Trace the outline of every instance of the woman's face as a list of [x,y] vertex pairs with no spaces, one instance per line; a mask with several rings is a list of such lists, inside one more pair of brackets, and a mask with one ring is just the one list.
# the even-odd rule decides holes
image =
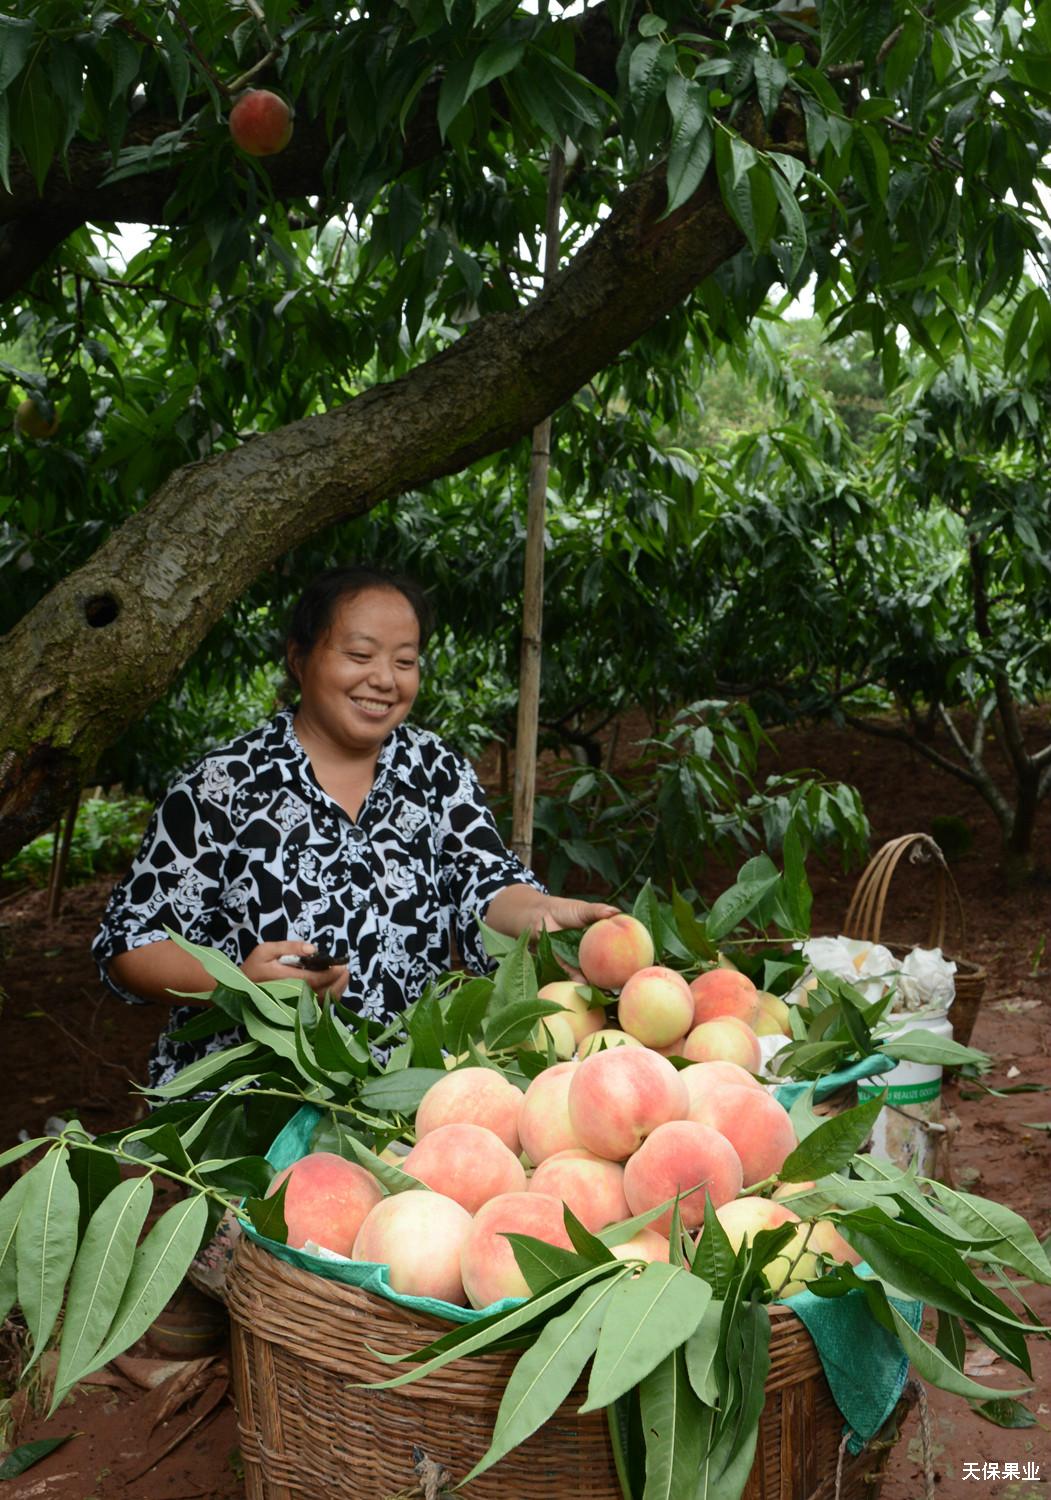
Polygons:
[[308,726],[339,748],[356,754],[376,752],[393,729],[407,717],[419,690],[419,623],[410,602],[399,591],[387,588],[369,588],[336,606],[330,627],[305,658],[290,659],[289,665],[301,688],[300,715]]

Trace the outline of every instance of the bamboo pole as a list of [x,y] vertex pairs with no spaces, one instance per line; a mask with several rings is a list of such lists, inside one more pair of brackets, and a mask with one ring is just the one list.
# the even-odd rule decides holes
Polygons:
[[[542,647],[543,582],[547,487],[551,445],[551,417],[546,417],[533,430],[529,479],[523,589],[523,606],[518,713],[516,728],[511,847],[526,866],[531,864],[532,854]],[[557,272],[560,255],[559,225],[565,162],[562,147],[554,146],[549,161],[543,277],[545,287]]]
[[68,809],[62,830],[60,842],[57,826],[49,886],[47,915],[49,921],[54,922],[60,916],[62,899],[68,867],[72,841],[79,807],[80,794],[78,789]]

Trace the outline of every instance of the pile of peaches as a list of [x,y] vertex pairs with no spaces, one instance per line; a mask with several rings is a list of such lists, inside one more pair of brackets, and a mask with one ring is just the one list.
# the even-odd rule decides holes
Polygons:
[[[653,964],[652,939],[641,922],[619,915],[589,927],[580,944],[579,966],[586,984],[618,992],[618,1030],[607,1027],[603,1008],[591,1008],[573,980],[548,985],[539,993],[565,1007],[542,1022],[562,1059],[539,1073],[523,1091],[496,1068],[460,1064],[426,1091],[415,1117],[415,1142],[406,1154],[384,1153],[405,1176],[391,1193],[363,1166],[328,1152],[313,1153],[276,1175],[271,1192],[287,1179],[284,1208],[289,1244],[388,1266],[389,1283],[399,1292],[477,1308],[530,1293],[508,1235],[519,1234],[571,1251],[564,1207],[591,1233],[602,1236],[619,1259],[668,1260],[674,1205],[685,1234],[702,1234],[708,1198],[735,1249],[758,1230],[798,1223],[793,1239],[764,1272],[775,1296],[789,1296],[818,1274],[822,1260],[858,1260],[829,1221],[804,1222],[782,1199],[813,1184],[777,1185],[777,1173],[798,1142],[789,1114],[754,1074],[761,1060],[755,1024],[762,1021],[763,1002],[746,975],[715,967],[688,984],[676,971]],[[619,1235],[605,1232],[659,1209],[645,1227]],[[688,1060],[677,1069],[669,1056]]]

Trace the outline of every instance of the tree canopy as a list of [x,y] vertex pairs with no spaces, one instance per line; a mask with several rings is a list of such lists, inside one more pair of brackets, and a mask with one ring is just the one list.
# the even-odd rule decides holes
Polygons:
[[[45,827],[173,678],[231,604],[284,599],[297,556],[389,497],[408,496],[423,508],[436,481],[501,454],[507,488],[519,441],[539,418],[569,402],[563,501],[593,504],[603,440],[630,411],[634,451],[645,449],[645,423],[670,417],[715,346],[743,343],[772,289],[813,285],[817,310],[835,332],[867,331],[887,384],[896,382],[908,340],[940,359],[968,343],[968,313],[1012,298],[1042,246],[1051,85],[1051,5],[1045,0],[850,3],[638,6],[619,0],[578,11],[481,0],[421,0],[361,7],[287,0],[183,0],[162,4],[17,0],[0,19],[0,340],[9,414],[31,398],[36,423],[17,422],[4,446],[0,500],[5,578],[0,676],[7,723],[0,761],[0,854]],[[236,149],[226,124],[232,102],[248,87],[268,87],[295,106],[294,136],[284,152],[258,159]],[[558,144],[567,153],[562,272],[542,291],[537,272],[548,152]],[[1047,374],[1051,312],[1045,287],[1032,287],[1004,353],[1036,380]],[[146,224],[146,246],[125,259],[115,229]]]

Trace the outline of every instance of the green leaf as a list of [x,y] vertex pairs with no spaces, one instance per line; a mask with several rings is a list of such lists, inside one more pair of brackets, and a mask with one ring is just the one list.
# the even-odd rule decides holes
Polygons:
[[713,1407],[717,1402],[719,1393],[715,1372],[715,1363],[719,1350],[723,1301],[712,1298],[698,1325],[689,1336],[685,1344],[685,1355],[688,1375],[695,1394],[702,1403]]
[[26,160],[34,177],[38,193],[42,193],[44,183],[55,155],[59,137],[60,113],[40,68],[27,73],[14,89],[12,95],[14,105],[12,126],[16,143]]
[[0,93],[5,93],[24,65],[29,52],[35,25],[33,18],[26,19],[8,15],[0,15]]
[[576,1300],[577,1294],[594,1281],[608,1279],[614,1283],[631,1272],[628,1266],[595,1266],[569,1280],[565,1280],[514,1308],[492,1315],[476,1324],[464,1326],[440,1337],[425,1349],[414,1351],[409,1356],[392,1356],[370,1350],[386,1362],[396,1362],[406,1358],[420,1361],[419,1367],[384,1382],[370,1383],[368,1389],[392,1389],[422,1378],[455,1359],[482,1352],[491,1345],[533,1323],[567,1300]]
[[92,1367],[92,1359],[107,1334],[130,1273],[139,1235],[153,1198],[153,1185],[149,1176],[122,1181],[97,1208],[89,1221],[72,1272],[62,1330],[58,1369],[50,1412],[54,1412],[68,1391]]
[[[1001,1390],[981,1385],[960,1371],[936,1349],[921,1338],[881,1290],[870,1283],[866,1283],[870,1298],[870,1306],[880,1322],[898,1335],[908,1359],[922,1379],[953,1394],[980,1400],[987,1398],[1002,1399],[1025,1395],[1031,1387]],[[875,1291],[882,1295],[882,1303],[870,1294]]]
[[1011,1429],[1024,1429],[1036,1425],[1036,1416],[1017,1401],[1006,1399],[993,1399],[977,1405],[973,1408],[977,1414],[999,1427]]
[[548,1016],[562,1013],[564,1008],[556,1002],[534,999],[503,1007],[487,1018],[484,1029],[485,1043],[490,1052],[513,1046],[530,1038],[538,1023]]
[[220,985],[248,997],[258,1014],[275,1026],[289,1028],[295,1024],[295,1007],[282,1003],[253,981],[229,958],[220,950],[193,943],[166,926],[165,934],[180,947],[197,959],[208,975]]
[[145,1332],[174,1293],[198,1250],[208,1221],[207,1203],[203,1195],[196,1195],[174,1205],[162,1215],[135,1253],[131,1271],[102,1348],[91,1363],[90,1370],[100,1368],[126,1349]]
[[492,977],[493,991],[490,1007],[490,1020],[500,1011],[536,1002],[538,989],[534,965],[528,947],[530,935],[526,930],[521,935],[512,948],[500,961]]
[[287,1243],[287,1226],[284,1215],[284,1207],[287,1190],[287,1178],[280,1183],[277,1189],[261,1198],[257,1197],[250,1197],[245,1200],[244,1210],[257,1233],[280,1244]]
[[642,1422],[646,1440],[646,1480],[643,1500],[696,1500],[698,1472],[702,1455],[702,1410],[688,1379],[683,1349],[677,1348],[642,1379],[640,1390]]
[[101,1204],[118,1186],[121,1180],[120,1169],[116,1158],[103,1150],[83,1149],[72,1151],[69,1163],[71,1174],[77,1187],[79,1200],[79,1224],[83,1235],[93,1215]]
[[17,1298],[17,1273],[16,1242],[18,1226],[26,1191],[27,1177],[19,1177],[11,1188],[0,1200],[0,1324],[5,1320]]
[[640,112],[663,91],[675,63],[675,48],[655,37],[649,37],[637,44],[631,52],[628,73],[628,91],[633,106]]
[[20,1445],[9,1452],[0,1465],[0,1481],[16,1478],[68,1441],[71,1437],[78,1435],[71,1432],[59,1437],[35,1440]]
[[998,1237],[995,1252],[998,1259],[1041,1284],[1051,1284],[1051,1262],[1034,1232],[1023,1218],[1005,1206],[974,1195],[957,1190],[935,1180],[924,1179],[939,1201],[961,1228],[979,1237]]
[[610,1311],[598,1343],[585,1404],[580,1409],[583,1413],[609,1404],[641,1380],[694,1332],[712,1299],[712,1287],[684,1269],[659,1262],[648,1263],[640,1274],[619,1285],[610,1304]]
[[990,1065],[992,1060],[987,1054],[976,1049],[962,1045],[950,1039],[937,1037],[928,1032],[917,1030],[885,1038],[876,1033],[874,1039],[881,1053],[896,1060],[946,1067],[957,1067],[969,1064]]
[[349,1149],[360,1166],[372,1174],[388,1193],[395,1194],[412,1190],[430,1191],[429,1186],[390,1163],[386,1162],[348,1132],[343,1132],[344,1138]]
[[494,987],[490,978],[476,977],[466,981],[448,1001],[444,1019],[445,1042],[450,1052],[457,1055],[466,1050],[468,1040],[481,1036],[483,1023],[494,993]]
[[224,1049],[201,1058],[182,1069],[166,1084],[158,1086],[147,1091],[153,1097],[172,1098],[199,1093],[205,1086],[216,1087],[230,1077],[249,1077],[240,1065],[249,1058],[261,1057],[261,1050],[257,1042],[251,1041],[238,1046]]
[[61,1309],[67,1278],[76,1253],[79,1204],[79,1197],[68,1167],[68,1150],[64,1146],[54,1149],[27,1174],[25,1194],[16,1237],[18,1299],[33,1339],[32,1365],[42,1354]]
[[[765,1402],[765,1386],[770,1367],[769,1348],[771,1333],[770,1317],[765,1306],[754,1299],[732,1315],[724,1334],[728,1372],[735,1391],[735,1397],[721,1414],[717,1442],[702,1468],[702,1493],[737,1498],[743,1491],[754,1462],[760,1416]],[[725,1325],[730,1304],[723,1316]],[[718,1487],[710,1488],[713,1477]]]
[[779,1176],[783,1182],[803,1181],[822,1177],[846,1167],[868,1137],[883,1106],[885,1095],[881,1094],[847,1111],[832,1116],[816,1127],[790,1154],[781,1167]]
[[359,1099],[366,1108],[384,1113],[412,1114],[417,1108],[423,1096],[432,1085],[448,1075],[445,1069],[421,1068],[410,1067],[369,1080],[362,1086]]
[[7,193],[11,194],[10,169],[10,157],[11,137],[9,99],[8,94],[0,94],[0,181]]
[[554,1246],[531,1236],[508,1231],[504,1236],[510,1244],[517,1264],[532,1294],[543,1291],[552,1284],[581,1273],[589,1264],[588,1260],[577,1252]]
[[[555,1412],[571,1391],[585,1363],[593,1354],[616,1284],[613,1280],[586,1287],[567,1310],[546,1324],[533,1345],[522,1354],[509,1377],[500,1405],[489,1450],[460,1483],[468,1484],[533,1433]],[[631,1274],[626,1267],[621,1274]]]
[[691,1273],[711,1286],[714,1296],[721,1299],[726,1296],[733,1280],[737,1258],[726,1233],[717,1217],[711,1199],[707,1197],[702,1232],[697,1242]]
[[12,1164],[43,1145],[52,1145],[54,1137],[44,1136],[21,1142],[0,1153],[0,1169]]
[[721,894],[714,903],[705,921],[705,934],[713,944],[739,926],[781,879],[780,873],[776,872],[752,882],[737,884]]

